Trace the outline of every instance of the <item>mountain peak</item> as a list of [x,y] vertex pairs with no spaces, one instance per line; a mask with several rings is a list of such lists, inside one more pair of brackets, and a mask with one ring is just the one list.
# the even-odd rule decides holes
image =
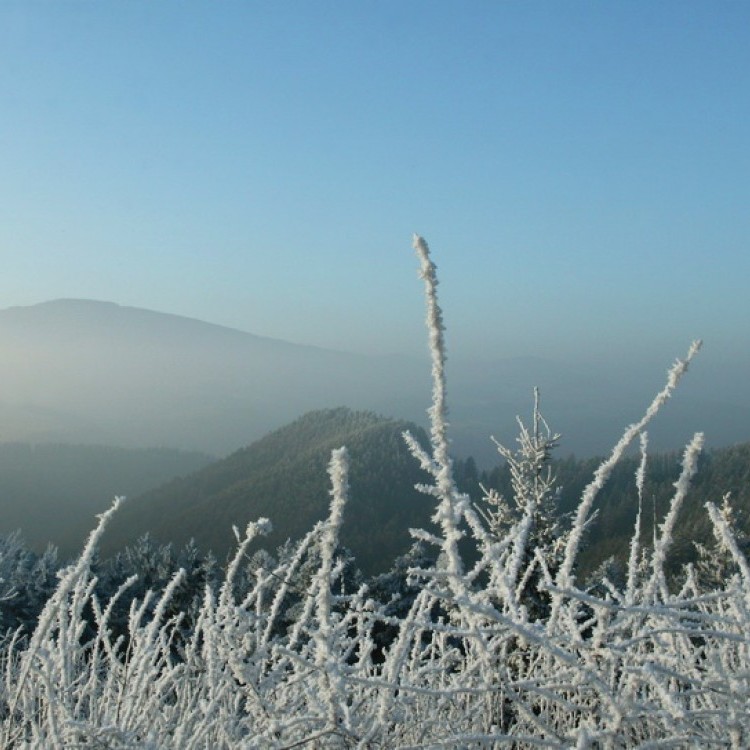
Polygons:
[[366,408],[375,404],[372,393],[386,390],[389,373],[376,372],[367,357],[294,344],[190,318],[97,300],[65,298],[0,310],[0,379],[0,440],[103,442],[119,445],[167,445],[219,454],[238,447],[306,411],[338,402]]
[[99,300],[87,298],[57,298],[52,300],[44,301],[25,307],[42,308],[46,308],[55,307],[62,308],[66,307],[71,308],[115,308],[123,307],[118,303],[104,300]]
[[109,339],[133,337],[166,341],[214,341],[236,339],[290,347],[294,345],[284,341],[260,336],[247,332],[194,318],[137,307],[123,305],[110,301],[79,298],[60,298],[25,306],[16,306],[0,310],[0,326],[21,331],[26,335],[35,334],[42,336],[53,333],[56,338],[62,336],[67,340],[75,340],[79,334],[89,338],[99,335]]
[[99,336],[109,339],[136,338],[163,342],[218,345],[218,343],[261,347],[266,351],[274,349],[309,353],[319,356],[326,354],[336,357],[362,358],[361,356],[265,336],[187,316],[120,304],[115,302],[81,298],[60,298],[24,306],[14,306],[0,310],[0,327],[14,333],[21,333],[25,336],[53,334],[58,339],[75,340],[80,333],[88,339]]

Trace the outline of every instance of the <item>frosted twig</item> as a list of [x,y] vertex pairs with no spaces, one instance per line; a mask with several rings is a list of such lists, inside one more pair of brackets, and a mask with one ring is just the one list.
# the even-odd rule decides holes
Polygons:
[[599,467],[595,473],[594,479],[585,489],[578,507],[572,529],[566,545],[564,559],[557,578],[557,584],[564,588],[571,586],[573,581],[572,571],[587,519],[596,496],[608,478],[634,437],[642,431],[672,395],[688,366],[699,350],[702,342],[698,340],[692,343],[684,360],[677,360],[668,373],[666,385],[657,395],[649,406],[641,420],[627,428],[622,437],[614,447],[610,456]]

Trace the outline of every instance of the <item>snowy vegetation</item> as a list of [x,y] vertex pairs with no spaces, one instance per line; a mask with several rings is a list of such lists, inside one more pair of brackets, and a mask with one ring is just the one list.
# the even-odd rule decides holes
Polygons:
[[[517,449],[499,448],[512,469],[512,498],[491,491],[476,505],[458,490],[453,476],[446,415],[445,351],[435,269],[423,239],[414,239],[426,290],[433,383],[430,452],[406,434],[410,450],[431,479],[421,490],[435,499],[434,529],[411,532],[420,545],[395,573],[363,585],[347,572],[349,559],[339,554],[338,537],[349,497],[347,449],[334,450],[329,464],[330,514],[285,554],[249,556],[250,543],[270,529],[270,521],[259,519],[237,534],[237,551],[220,580],[206,576],[199,602],[178,607],[183,581],[196,570],[177,569],[161,588],[133,596],[124,617],[119,605],[137,583],[132,576],[102,600],[95,575],[97,543],[118,502],[100,520],[77,561],[59,574],[33,628],[7,631],[2,650],[0,746],[38,748],[538,748],[744,748],[750,744],[750,568],[732,531],[730,504],[722,499],[705,507],[716,539],[713,548],[703,547],[701,561],[675,578],[665,572],[673,536],[703,440],[699,432],[687,446],[669,510],[646,544],[637,515],[624,580],[578,581],[576,566],[598,493],[630,444],[640,439],[641,459],[633,484],[633,499],[641,508],[648,461],[646,427],[673,392],[699,345],[672,367],[664,388],[596,471],[567,525],[551,510],[557,495],[549,458],[556,441],[536,407],[530,425],[522,425]],[[1,551],[0,571],[11,576],[18,553],[10,542]],[[15,592],[7,579],[0,594],[11,603]]]

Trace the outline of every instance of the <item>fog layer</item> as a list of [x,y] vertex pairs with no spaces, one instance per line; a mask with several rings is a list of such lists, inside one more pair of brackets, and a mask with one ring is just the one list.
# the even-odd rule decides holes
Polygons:
[[[225,455],[310,410],[342,405],[424,423],[430,399],[429,365],[422,351],[411,357],[372,357],[292,344],[182,317],[88,300],[60,300],[27,307],[13,307],[0,312],[0,441],[77,442],[143,447],[164,446]],[[483,465],[492,462],[494,451],[489,435],[508,441],[516,434],[515,416],[530,410],[533,385],[541,386],[544,412],[555,430],[564,433],[562,454],[590,455],[607,451],[625,425],[636,420],[662,382],[664,371],[682,351],[665,352],[662,368],[625,368],[604,362],[595,367],[538,358],[488,358],[484,361],[449,360],[449,393],[455,452],[460,455],[474,454]],[[722,383],[710,380],[700,361],[654,431],[656,448],[678,448],[697,429],[704,429],[714,446],[749,439],[750,409],[741,388],[732,386],[731,366]]]

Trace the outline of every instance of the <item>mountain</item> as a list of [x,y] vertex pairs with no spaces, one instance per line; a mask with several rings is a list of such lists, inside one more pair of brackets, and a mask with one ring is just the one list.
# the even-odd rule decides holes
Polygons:
[[[0,311],[0,441],[85,443],[141,447],[166,446],[223,456],[312,410],[345,405],[353,409],[392,414],[425,426],[431,387],[427,347],[411,356],[373,357],[288,343],[188,318],[90,300],[61,300]],[[481,466],[491,466],[498,459],[489,435],[509,444],[516,436],[515,415],[530,413],[533,385],[541,386],[543,411],[552,427],[563,434],[562,452],[586,456],[605,452],[616,442],[626,425],[638,419],[659,388],[674,352],[666,352],[662,361],[623,365],[604,357],[599,362],[564,362],[541,357],[471,359],[452,355],[450,348],[447,366],[451,430],[456,455],[473,455]],[[744,385],[750,366],[745,361],[712,363],[708,346],[651,430],[652,445],[659,450],[679,449],[697,429],[705,430],[710,445],[724,445],[750,439],[750,397]]]
[[402,434],[407,429],[426,445],[427,439],[422,429],[408,422],[380,417],[373,413],[339,408],[311,412],[245,448],[189,476],[175,480],[126,503],[116,515],[101,544],[105,554],[125,546],[148,531],[159,541],[182,545],[192,537],[202,549],[210,549],[222,559],[236,545],[231,526],[244,527],[248,521],[267,516],[273,524],[273,531],[260,545],[271,551],[288,539],[297,540],[327,515],[330,500],[327,467],[332,449],[346,445],[350,458],[350,501],[346,508],[340,543],[354,551],[358,564],[365,573],[380,572],[388,568],[396,556],[406,551],[410,543],[409,527],[429,526],[434,501],[413,486],[428,479],[404,445]]
[[63,559],[77,556],[95,521],[95,515],[107,509],[116,495],[137,496],[176,477],[193,472],[209,464],[213,459],[207,455],[167,449],[127,449],[102,446],[6,443],[0,445],[0,536],[19,530],[29,546],[40,553],[50,542],[58,547]]
[[345,403],[358,407],[381,406],[387,395],[405,389],[415,392],[387,362],[378,362],[363,356],[292,344],[178,316],[86,300],[61,300],[0,311],[0,440],[38,442],[78,442],[136,446],[162,445],[223,455],[310,410]]

